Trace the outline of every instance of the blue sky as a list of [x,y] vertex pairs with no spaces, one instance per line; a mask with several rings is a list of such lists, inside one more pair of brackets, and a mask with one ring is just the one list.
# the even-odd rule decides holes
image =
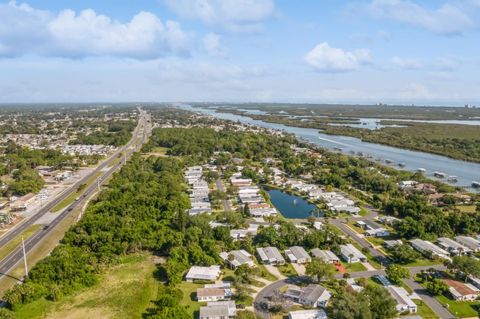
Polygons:
[[19,0],[0,2],[0,102],[179,101],[195,101],[347,103],[406,103],[444,105],[480,104],[480,0],[370,0],[358,1],[310,0],[140,0],[133,1],[101,0],[72,1]]

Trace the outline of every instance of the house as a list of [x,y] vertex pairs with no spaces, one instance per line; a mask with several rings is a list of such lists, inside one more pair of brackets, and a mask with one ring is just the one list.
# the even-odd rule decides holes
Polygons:
[[311,258],[304,248],[299,246],[293,246],[286,250],[285,249],[285,254],[290,261],[290,262],[295,263],[303,264],[311,261]]
[[419,184],[416,181],[408,180],[404,181],[402,181],[398,183],[399,187],[403,190],[404,189],[409,189],[413,188],[416,184]]
[[363,262],[367,262],[367,257],[362,253],[354,246],[351,244],[347,244],[343,245],[340,245],[341,256],[342,258],[343,259],[349,263]]
[[331,293],[327,289],[320,285],[316,284],[311,284],[303,288],[296,286],[289,286],[287,290],[284,294],[284,297],[291,300],[304,306],[311,307],[325,307],[331,297]]
[[31,203],[35,201],[36,197],[36,195],[32,193],[29,193],[17,199],[14,203],[10,205],[10,210],[13,211],[19,211],[26,210]]
[[244,264],[250,266],[248,267],[252,267],[255,265],[253,260],[253,256],[246,251],[244,250],[235,250],[233,251],[220,253],[220,257],[224,260],[224,262],[232,268],[234,269]]
[[260,259],[261,260],[263,264],[273,264],[275,265],[280,264],[280,265],[285,263],[285,260],[276,247],[261,247],[256,249]]
[[236,314],[236,306],[234,301],[218,301],[216,302],[208,302],[206,306],[200,308],[199,315],[199,319],[224,319],[235,318]]
[[227,300],[231,298],[233,294],[231,288],[213,287],[207,287],[203,288],[198,288],[197,291],[197,301],[202,302],[219,301],[223,300]]
[[327,316],[324,310],[320,309],[313,309],[309,310],[303,310],[293,311],[289,312],[288,318],[291,319],[327,319]]
[[403,241],[399,239],[397,240],[386,240],[383,242],[383,246],[388,249],[392,249],[398,246],[399,246],[403,245]]
[[479,289],[473,285],[469,283],[463,283],[459,281],[450,279],[443,279],[444,283],[449,287],[449,291],[455,301],[473,301],[477,299],[480,293]]
[[379,237],[383,237],[388,236],[390,235],[389,231],[373,221],[369,220],[364,220],[366,221],[358,221],[357,224],[358,225],[364,229],[365,229],[365,236]]
[[354,278],[347,278],[346,280],[347,284],[347,288],[348,288],[353,291],[357,292],[361,292],[365,288],[359,285],[358,285]]
[[480,241],[474,238],[466,236],[456,236],[455,239],[457,242],[471,249],[472,251],[476,252],[480,252]]
[[313,257],[318,258],[322,260],[327,263],[336,264],[338,264],[340,261],[338,257],[332,252],[329,250],[321,250],[317,248],[315,248],[311,250],[311,253]]
[[434,258],[441,258],[445,259],[450,260],[449,253],[443,249],[428,241],[420,239],[414,239],[410,241],[410,243],[414,249],[415,249],[421,253]]
[[378,216],[378,221],[383,224],[390,226],[392,226],[396,223],[400,221],[400,219],[392,216],[380,216],[379,218]]
[[267,208],[249,208],[249,212],[251,216],[256,217],[261,217],[268,216],[277,215],[277,211],[275,208],[269,207]]
[[197,280],[206,281],[213,281],[217,280],[221,273],[220,266],[216,265],[214,265],[209,267],[193,266],[191,267],[186,276],[185,279],[190,282]]
[[441,237],[437,239],[437,244],[442,248],[448,251],[450,254],[455,255],[460,255],[469,254],[473,251],[469,248],[449,238],[445,237]]
[[395,285],[390,285],[386,287],[389,292],[396,301],[397,302],[396,309],[399,313],[416,313],[417,311],[417,305],[416,305],[411,298],[409,293],[402,287],[394,286]]

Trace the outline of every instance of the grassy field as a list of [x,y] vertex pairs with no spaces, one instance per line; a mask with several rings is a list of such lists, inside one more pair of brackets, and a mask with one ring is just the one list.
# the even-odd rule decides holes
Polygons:
[[286,277],[296,276],[297,274],[297,273],[294,268],[290,263],[286,263],[283,265],[278,265],[277,267],[280,272]]
[[480,301],[470,302],[458,302],[451,299],[447,297],[442,295],[443,296],[437,296],[438,301],[443,305],[447,305],[450,312],[454,315],[459,318],[463,318],[478,317],[480,312]]
[[365,271],[367,270],[365,266],[363,264],[359,263],[348,263],[342,262],[343,265],[348,272],[354,272]]
[[118,319],[139,318],[157,297],[159,282],[153,277],[156,267],[150,255],[143,254],[129,256],[124,259],[122,263],[110,269],[100,280],[96,286],[82,291],[70,297],[66,297],[59,301],[55,302],[40,300],[27,305],[18,310],[16,314],[19,319],[32,319],[39,318],[54,319],[67,318],[71,319],[90,318],[114,318]]
[[205,304],[206,303],[200,303],[195,300],[196,296],[196,292],[197,288],[201,288],[205,285],[191,282],[182,282],[178,287],[183,293],[183,297],[181,303],[192,315],[192,318],[194,318],[194,314],[199,311],[200,307],[201,306]]
[[4,246],[0,248],[0,260],[1,260],[7,256],[18,247],[20,246],[22,241],[22,237],[26,240],[36,232],[43,226],[41,225],[32,225],[23,232],[14,238],[5,245]]

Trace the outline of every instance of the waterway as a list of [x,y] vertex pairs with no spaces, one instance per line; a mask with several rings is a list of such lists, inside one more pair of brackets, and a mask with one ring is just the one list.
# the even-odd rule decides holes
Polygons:
[[199,112],[219,118],[272,129],[282,130],[289,133],[295,134],[298,138],[328,149],[340,151],[346,154],[354,154],[362,153],[366,156],[370,156],[374,160],[382,161],[389,160],[395,168],[399,168],[397,164],[405,165],[400,169],[412,171],[417,171],[419,167],[426,170],[425,174],[429,177],[434,178],[433,171],[444,172],[447,176],[456,176],[459,182],[455,184],[472,190],[471,185],[472,181],[480,181],[480,164],[457,160],[442,156],[428,153],[403,149],[379,144],[364,142],[357,138],[345,136],[322,134],[316,129],[293,127],[275,123],[270,123],[259,120],[254,120],[247,116],[237,115],[226,113],[218,113],[215,109],[205,108],[196,108],[183,104],[177,105],[188,110]]
[[[317,207],[304,199],[298,196],[279,190],[274,189],[267,191],[270,197],[271,202],[280,213],[286,218],[294,218],[303,219],[308,218],[311,214]],[[320,214],[316,216],[321,216]]]

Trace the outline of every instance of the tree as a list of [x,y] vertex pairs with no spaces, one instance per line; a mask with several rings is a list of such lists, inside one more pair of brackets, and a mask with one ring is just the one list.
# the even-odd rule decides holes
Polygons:
[[396,302],[385,288],[378,286],[372,285],[368,285],[361,293],[365,295],[368,298],[371,312],[372,314],[372,319],[382,319],[391,318],[395,317],[397,313],[396,308]]
[[373,317],[369,305],[369,300],[365,295],[354,292],[350,292],[345,290],[341,290],[341,292],[333,297],[332,300],[327,307],[328,317],[338,319],[372,319]]
[[238,283],[243,284],[247,284],[251,283],[253,274],[254,274],[254,270],[252,268],[245,264],[243,264],[236,268],[234,272],[235,276],[235,282]]
[[409,278],[410,274],[408,269],[402,267],[394,264],[392,264],[387,267],[385,271],[386,271],[387,276],[393,283],[398,284],[400,283],[402,279],[404,279]]
[[422,256],[416,251],[408,245],[403,244],[405,245],[400,245],[390,249],[390,255],[394,262],[396,263],[403,264],[407,264],[413,262],[418,259]]
[[448,286],[441,280],[437,278],[432,278],[432,280],[429,280],[425,282],[425,286],[428,292],[436,296],[444,294],[448,290]]
[[318,258],[314,258],[311,262],[306,265],[306,274],[310,276],[314,281],[319,282],[333,278],[335,272],[335,268],[333,266]]
[[452,269],[465,278],[465,280],[466,280],[468,276],[472,276],[476,277],[480,276],[480,261],[473,258],[471,258],[467,256],[455,256],[452,260],[451,267]]

